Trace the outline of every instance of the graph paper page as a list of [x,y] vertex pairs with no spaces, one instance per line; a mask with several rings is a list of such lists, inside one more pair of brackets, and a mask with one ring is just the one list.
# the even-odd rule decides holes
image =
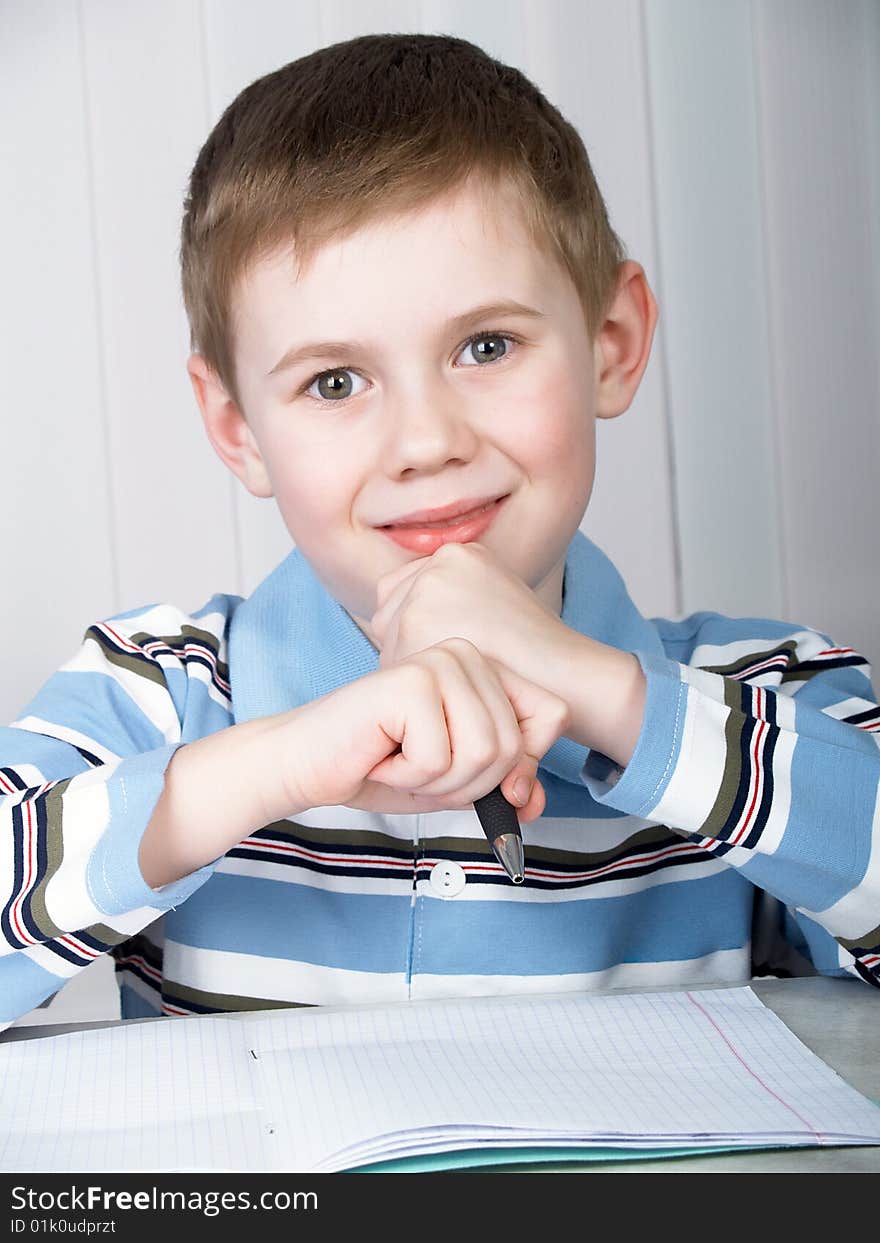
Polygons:
[[686,992],[465,999],[384,1006],[294,1009],[259,1016],[167,1019],[0,1045],[0,1169],[30,1171],[314,1171],[343,1169],[408,1156],[478,1148],[568,1146],[614,1149],[880,1143],[880,1111],[808,1050],[747,987]]
[[0,1044],[0,1169],[26,1171],[267,1170],[266,1125],[255,1091],[250,1058],[240,1025],[229,1020],[169,1019]]
[[833,1142],[880,1142],[880,1109],[853,1089],[801,1043],[749,988],[623,995],[566,995],[549,998],[484,998],[330,1011],[312,1010],[250,1024],[250,1041],[291,1170],[346,1168],[372,1160],[455,1147],[581,1143],[621,1146],[752,1143],[817,1144]]

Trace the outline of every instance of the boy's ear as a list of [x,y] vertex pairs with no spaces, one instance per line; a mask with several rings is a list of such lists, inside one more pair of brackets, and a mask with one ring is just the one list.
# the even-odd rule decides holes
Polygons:
[[219,457],[253,496],[265,498],[273,496],[273,488],[261,453],[247,421],[218,378],[201,355],[193,354],[188,359],[187,368],[208,438]]
[[594,343],[597,400],[596,413],[599,418],[613,418],[624,412],[631,404],[647,364],[658,314],[657,305],[641,264],[628,260],[621,265],[618,277],[617,291]]

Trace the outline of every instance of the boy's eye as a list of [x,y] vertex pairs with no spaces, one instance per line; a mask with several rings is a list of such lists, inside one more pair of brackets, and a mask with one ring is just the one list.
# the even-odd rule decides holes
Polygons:
[[[351,367],[343,366],[322,372],[314,376],[304,392],[318,401],[329,404],[340,404],[363,389],[355,389],[353,380],[357,379],[361,384],[365,383],[359,373]],[[458,360],[465,359],[463,364],[467,367],[499,361],[508,354],[508,343],[515,343],[515,338],[501,333],[483,332],[474,335],[465,342],[458,356]]]
[[459,358],[465,355],[469,358],[465,365],[480,365],[486,362],[494,362],[507,354],[508,350],[507,343],[514,339],[510,337],[500,334],[485,332],[472,336],[466,343]]
[[322,372],[312,380],[306,392],[320,400],[335,402],[340,402],[353,395],[354,391],[352,380],[355,378],[363,384],[363,379],[353,369],[341,367],[328,371]]

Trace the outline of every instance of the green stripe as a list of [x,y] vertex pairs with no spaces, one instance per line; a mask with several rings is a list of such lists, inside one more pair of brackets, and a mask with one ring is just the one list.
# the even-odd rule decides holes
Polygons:
[[268,1009],[302,1008],[313,1004],[273,1000],[266,998],[246,997],[229,994],[212,993],[193,988],[175,981],[164,979],[162,987],[162,998],[171,1002],[177,1001],[184,1005],[190,1004],[200,1005],[222,1011],[254,1011]]
[[99,645],[108,663],[116,667],[156,683],[164,688],[166,684],[165,676],[158,664],[144,652],[139,656],[120,652],[110,645],[114,642],[93,626],[86,631],[84,641],[90,638]]
[[714,838],[723,833],[731,818],[734,803],[742,772],[740,749],[740,742],[746,719],[741,708],[741,683],[729,680],[724,687],[725,704],[730,710],[725,725],[725,736],[726,754],[722,777],[714,803],[706,819],[698,831],[703,835]]
[[212,632],[184,624],[179,633],[172,635],[156,635],[140,632],[132,636],[130,641],[142,647],[144,643],[162,643],[174,651],[180,653],[182,659],[186,659],[183,649],[188,642],[195,642],[209,650],[214,659],[218,676],[224,681],[229,682],[229,673],[228,664],[219,659],[220,641]]

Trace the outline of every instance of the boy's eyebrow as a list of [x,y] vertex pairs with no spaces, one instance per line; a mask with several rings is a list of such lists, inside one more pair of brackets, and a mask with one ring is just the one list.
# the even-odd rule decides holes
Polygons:
[[[367,352],[368,347],[360,342],[324,341],[308,343],[290,348],[267,374],[267,378],[277,375],[303,360]],[[517,315],[538,319],[545,317],[543,312],[514,300],[482,304],[448,320],[444,327],[445,331],[462,331],[475,322],[496,316]]]

